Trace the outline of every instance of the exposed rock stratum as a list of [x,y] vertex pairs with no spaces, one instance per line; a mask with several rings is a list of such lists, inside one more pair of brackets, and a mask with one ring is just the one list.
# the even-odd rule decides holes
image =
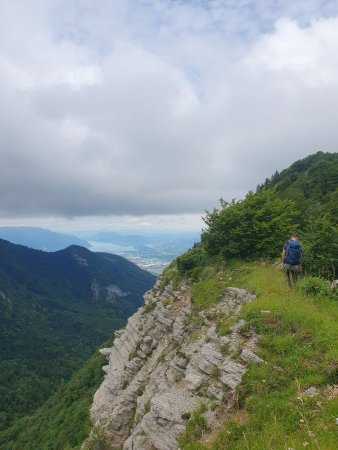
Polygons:
[[[125,329],[115,333],[114,347],[101,349],[101,353],[107,357],[109,363],[102,368],[106,374],[103,382],[95,394],[91,411],[91,416],[94,427],[88,440],[83,444],[82,449],[100,448],[105,449],[146,450],[150,449],[173,450],[179,449],[178,438],[185,429],[190,414],[204,403],[207,407],[204,415],[211,431],[219,427],[234,406],[235,392],[249,363],[262,363],[261,359],[255,353],[255,345],[259,338],[238,315],[243,305],[253,301],[255,296],[243,289],[227,288],[219,303],[205,311],[193,314],[190,286],[184,281],[175,290],[171,283],[162,290],[159,280],[154,288],[145,295],[145,305],[130,318]],[[220,316],[229,318],[232,324],[226,335],[218,335],[216,323]]]

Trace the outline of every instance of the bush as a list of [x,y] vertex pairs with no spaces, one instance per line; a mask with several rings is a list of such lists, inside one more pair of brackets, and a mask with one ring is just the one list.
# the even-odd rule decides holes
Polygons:
[[221,208],[206,213],[204,220],[208,228],[202,234],[202,241],[208,253],[212,255],[220,254],[227,259],[240,259],[275,258],[280,252],[282,246],[294,225],[294,220],[296,213],[294,202],[289,200],[280,199],[274,190],[264,190],[258,194],[249,193],[244,200],[227,203],[221,199]]
[[329,296],[331,295],[330,286],[329,282],[323,278],[312,276],[307,276],[298,282],[298,286],[302,293],[306,295],[317,297]]
[[206,256],[204,248],[201,244],[195,244],[192,248],[177,258],[177,265],[178,271],[182,274],[187,274],[191,272],[195,268],[202,265],[206,259]]

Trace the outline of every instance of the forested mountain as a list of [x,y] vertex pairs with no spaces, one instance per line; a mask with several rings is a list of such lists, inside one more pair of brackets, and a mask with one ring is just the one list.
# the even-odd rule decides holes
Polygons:
[[265,258],[279,258],[284,241],[288,239],[292,230],[297,230],[304,249],[304,268],[307,273],[333,278],[338,275],[338,153],[327,153],[319,152],[294,163],[287,169],[274,175],[257,188],[256,192],[249,192],[243,200],[228,202],[221,200],[221,206],[207,213],[205,219],[207,227],[202,234],[202,244],[187,253],[178,260],[183,270],[189,270],[211,255],[227,259],[238,259],[253,260]]
[[[0,450],[65,450],[78,449],[83,441],[89,434],[91,427],[89,416],[89,409],[94,393],[102,381],[104,373],[101,368],[104,363],[104,357],[97,352],[88,359],[80,370],[76,371],[69,381],[60,385],[52,396],[39,408],[31,415],[16,420],[14,424],[0,433]],[[106,341],[105,346],[110,344]]]
[[50,251],[56,251],[61,250],[71,245],[79,245],[85,247],[89,247],[88,242],[75,236],[56,232],[47,229],[36,227],[31,227],[14,226],[10,227],[0,227],[0,238],[8,241],[12,243],[22,245],[39,250]]
[[141,305],[143,295],[154,283],[155,277],[121,257],[111,254],[93,253],[85,248],[75,246],[53,253],[48,253],[9,243],[0,239],[0,410],[1,426],[5,427],[15,418],[34,411],[54,390],[59,383],[67,379],[114,330],[121,327],[127,318]]

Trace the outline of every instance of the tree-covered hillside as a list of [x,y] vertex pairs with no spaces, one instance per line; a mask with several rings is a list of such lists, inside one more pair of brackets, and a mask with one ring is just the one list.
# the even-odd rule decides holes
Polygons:
[[84,248],[75,246],[53,253],[38,251],[0,240],[0,428],[6,427],[15,419],[32,412],[52,394],[58,384],[67,379],[114,330],[121,327],[127,318],[141,305],[144,292],[151,288],[155,281],[154,276],[119,256],[101,253],[93,253]]
[[[78,449],[90,432],[91,426],[89,411],[93,395],[101,382],[104,374],[102,368],[105,358],[97,352],[89,358],[81,368],[73,375],[69,381],[60,385],[55,393],[36,411],[32,415],[19,419],[10,427],[0,433],[0,450],[65,450]],[[107,341],[105,345],[111,345]]]
[[205,220],[207,227],[202,234],[202,243],[177,260],[183,271],[190,270],[210,255],[228,259],[237,259],[254,260],[264,258],[279,258],[283,244],[293,230],[297,230],[304,249],[304,268],[306,272],[331,278],[337,277],[338,271],[338,153],[327,153],[319,152],[302,160],[296,162],[280,173],[276,173],[257,188],[256,192],[249,192],[243,200],[234,200],[228,203],[222,200],[220,207],[206,213]]

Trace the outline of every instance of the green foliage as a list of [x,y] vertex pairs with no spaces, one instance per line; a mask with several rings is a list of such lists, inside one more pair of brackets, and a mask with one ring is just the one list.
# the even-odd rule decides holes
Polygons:
[[148,314],[156,308],[156,302],[151,302],[149,303],[148,303],[144,306],[142,311],[142,315],[146,315]]
[[178,284],[182,277],[177,268],[177,260],[176,258],[169,266],[165,268],[160,277],[160,291],[163,291],[164,289],[170,282],[173,283],[173,287],[176,288]]
[[236,317],[231,317],[224,313],[222,313],[217,317],[216,324],[216,330],[218,334],[219,335],[224,336],[230,333],[231,329],[231,326],[237,321]]
[[323,278],[311,276],[307,276],[299,281],[298,286],[300,290],[304,295],[318,297],[329,296],[331,295],[330,286],[329,282]]
[[333,224],[327,215],[320,217],[316,217],[307,221],[307,227],[304,233],[304,246],[306,258],[306,268],[308,268],[308,272],[330,278],[334,278],[336,273],[338,273],[338,226]]
[[294,220],[296,216],[294,201],[279,199],[273,190],[263,190],[259,194],[249,193],[243,201],[234,201],[228,203],[221,200],[221,209],[208,212],[204,219],[209,229],[202,234],[202,241],[210,254],[220,253],[227,258],[255,259],[263,257],[275,257],[280,251],[281,244],[294,226]]
[[85,364],[68,382],[60,386],[56,392],[32,415],[18,420],[8,429],[0,433],[0,450],[7,450],[48,450],[79,449],[82,442],[86,439],[92,426],[89,417],[89,411],[93,395],[103,379],[102,365],[105,359],[97,352]]
[[200,328],[203,324],[204,320],[197,312],[193,312],[195,313],[185,315],[184,323],[185,327],[190,325],[194,328]]
[[145,413],[148,413],[150,411],[151,407],[151,400],[149,399],[145,404]]
[[188,421],[185,431],[181,435],[179,439],[179,444],[182,450],[193,449],[198,447],[191,447],[192,443],[197,440],[201,438],[204,433],[208,430],[207,422],[203,414],[206,410],[205,404],[201,404],[201,405],[197,410],[192,413],[190,418]]
[[258,187],[255,193],[250,192],[242,201],[233,201],[229,203],[221,200],[221,208],[206,213],[205,221],[208,228],[202,234],[202,244],[208,255],[220,255],[227,260],[234,259],[254,260],[279,257],[283,245],[294,229],[298,229],[304,249],[304,267],[307,273],[324,276],[328,278],[336,278],[338,273],[338,153],[327,153],[319,152],[293,164],[281,173],[276,172],[271,179],[267,179],[264,184]]
[[186,274],[191,273],[192,270],[198,267],[203,265],[206,260],[207,256],[204,247],[200,244],[195,244],[190,250],[186,251],[183,255],[179,256],[176,260],[178,271],[182,274]]

